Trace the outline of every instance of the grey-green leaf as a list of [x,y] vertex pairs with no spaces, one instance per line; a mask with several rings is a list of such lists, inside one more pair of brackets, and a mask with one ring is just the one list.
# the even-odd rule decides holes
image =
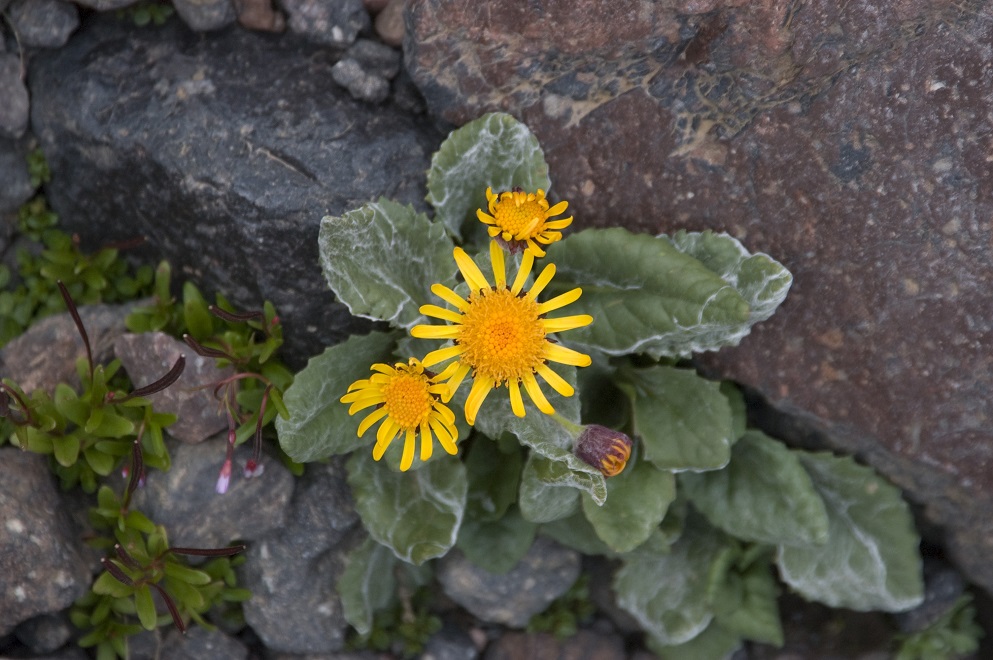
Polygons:
[[629,552],[644,543],[663,520],[669,505],[675,498],[676,493],[674,476],[671,472],[660,470],[648,461],[642,460],[633,465],[629,464],[621,474],[607,480],[607,500],[601,505],[597,505],[589,495],[584,494],[582,500],[583,512],[599,536],[614,552]]
[[568,308],[571,314],[588,313],[595,319],[592,325],[570,331],[568,339],[573,343],[598,348],[611,355],[646,353],[655,358],[666,356],[686,356],[695,351],[705,351],[736,344],[748,332],[751,314],[748,304],[735,288],[696,259],[678,250],[668,239],[632,233],[623,228],[589,229],[567,237],[549,247],[547,259],[557,264],[557,275],[547,290],[550,297],[580,285],[584,294]]
[[727,572],[722,583],[718,586],[713,598],[713,606],[716,620],[721,626],[750,640],[782,647],[783,641],[783,631],[777,603],[779,591],[767,559],[754,563],[743,571],[731,570]]
[[851,457],[839,458],[827,453],[799,453],[799,457],[824,502],[829,519],[828,542],[820,546],[780,546],[776,558],[781,578],[804,597],[832,606],[864,611],[872,610],[901,611],[916,606],[923,598],[919,538],[914,528],[911,514],[898,489],[886,482],[870,468],[859,465]]
[[487,210],[486,188],[491,187],[495,193],[519,187],[530,192],[549,189],[548,167],[537,139],[525,125],[506,113],[490,113],[452,132],[434,155],[427,175],[428,201],[436,210],[436,218],[456,237],[462,237],[463,224],[467,222],[480,224],[475,214],[477,208]]
[[661,469],[677,471],[699,471],[720,469],[728,463],[734,434],[732,413],[727,399],[720,391],[717,383],[705,380],[691,370],[660,366],[643,369],[625,369],[621,375],[622,380],[634,393],[634,420],[636,433],[643,441],[645,457]]
[[579,509],[579,491],[574,488],[570,482],[572,475],[565,466],[560,463],[532,453],[529,457],[522,472],[518,502],[523,516],[527,520],[540,523],[553,521],[568,517]]
[[535,537],[537,525],[524,519],[516,508],[510,508],[503,517],[495,521],[491,521],[467,518],[460,529],[457,542],[457,546],[473,564],[491,573],[500,574],[508,572],[526,555]]
[[718,234],[711,231],[689,232],[682,230],[675,233],[670,239],[677,249],[698,259],[708,268],[733,285],[749,305],[751,310],[749,325],[769,319],[785,298],[793,281],[791,273],[781,264],[764,253],[750,254],[738,240],[725,233]]
[[712,524],[738,538],[774,545],[818,545],[828,541],[828,515],[823,502],[796,453],[758,431],[747,431],[733,447],[729,464],[723,470],[680,475],[680,484],[695,506]]
[[480,434],[476,437],[467,453],[466,462],[468,485],[467,511],[469,518],[482,521],[495,521],[503,518],[509,506],[516,501],[523,461],[523,451],[513,439],[511,453],[504,453],[496,442]]
[[453,244],[441,225],[430,221],[423,213],[417,213],[410,204],[405,206],[385,199],[381,199],[336,217],[326,216],[321,221],[318,242],[320,262],[326,280],[340,301],[344,303],[354,315],[388,322],[393,326],[407,329],[425,319],[418,310],[421,305],[435,301],[429,287],[436,282],[453,287],[457,268],[453,256]]
[[707,596],[707,581],[712,566],[727,542],[719,532],[700,522],[687,525],[683,534],[667,554],[634,553],[614,576],[614,587],[619,605],[633,616],[644,630],[660,644],[677,645],[691,640],[703,631],[714,617]]
[[400,560],[419,565],[430,559],[444,555],[455,543],[465,508],[467,488],[466,476],[463,463],[457,459],[430,461],[417,471],[395,472],[375,462],[368,452],[355,452],[347,463],[348,480],[353,492],[356,508],[365,528],[376,541],[390,548]]
[[294,382],[284,393],[283,400],[290,413],[290,419],[276,418],[275,422],[281,448],[296,462],[309,462],[348,452],[367,445],[370,453],[375,440],[374,428],[365,440],[357,436],[358,425],[372,410],[360,411],[353,416],[348,415],[348,405],[339,401],[353,381],[371,377],[370,367],[377,362],[392,362],[391,351],[396,339],[394,334],[374,332],[364,336],[354,336],[310,359],[306,367],[296,375]]
[[394,570],[397,560],[391,550],[368,537],[364,542],[349,553],[346,566],[337,583],[337,590],[341,601],[344,618],[362,635],[366,635],[371,630],[374,613],[388,606],[394,597],[396,588]]
[[724,628],[715,621],[710,624],[705,630],[691,640],[682,644],[671,646],[661,644],[651,636],[646,637],[647,647],[663,660],[725,660],[733,657],[734,653],[741,647],[741,639],[739,635]]

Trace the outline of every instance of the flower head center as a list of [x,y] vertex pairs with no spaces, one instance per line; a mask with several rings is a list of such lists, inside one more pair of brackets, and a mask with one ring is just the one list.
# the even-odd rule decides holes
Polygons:
[[403,429],[418,428],[421,423],[428,420],[435,398],[429,391],[430,384],[427,377],[422,374],[398,372],[382,389],[385,400],[383,404],[390,418]]
[[518,240],[534,236],[543,225],[548,207],[547,201],[540,199],[533,193],[529,194],[524,192],[513,191],[500,194],[500,199],[491,206],[497,226],[502,230],[511,234]]
[[492,378],[496,385],[508,380],[517,380],[535,371],[543,362],[542,353],[545,342],[545,330],[540,316],[538,303],[529,297],[517,296],[505,288],[473,292],[470,296],[468,309],[464,310],[461,330],[456,342],[463,350],[462,359],[473,368],[477,376]]

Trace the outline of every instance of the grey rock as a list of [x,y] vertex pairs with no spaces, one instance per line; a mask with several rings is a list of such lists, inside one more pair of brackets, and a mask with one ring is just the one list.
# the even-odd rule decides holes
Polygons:
[[480,655],[473,640],[466,631],[450,622],[446,622],[440,630],[432,636],[425,645],[421,660],[474,660]]
[[14,633],[17,638],[35,654],[47,654],[56,651],[68,642],[76,630],[64,612],[49,614],[42,614],[23,622],[16,627]]
[[281,527],[286,519],[288,506],[293,489],[293,477],[279,461],[263,456],[264,473],[248,480],[242,477],[242,467],[253,452],[248,442],[235,449],[231,482],[226,494],[217,494],[215,487],[226,453],[226,434],[210,441],[198,444],[168,443],[172,464],[168,472],[149,471],[144,488],[137,489],[134,498],[134,507],[168,529],[172,545],[189,547],[212,548],[225,546],[236,540],[251,542]]
[[350,58],[345,58],[336,63],[331,70],[332,77],[336,83],[347,89],[354,99],[371,103],[380,103],[388,98],[390,89],[388,81],[383,78],[367,73],[358,61]]
[[908,611],[896,613],[894,617],[903,633],[914,633],[922,631],[935,623],[952,608],[965,592],[966,585],[961,575],[945,562],[935,559],[926,559],[924,563],[925,597],[921,604]]
[[568,658],[572,660],[626,660],[627,656],[622,639],[618,636],[601,634],[588,630],[579,630],[576,634],[564,639],[559,639],[549,633],[530,633],[510,632],[502,636],[486,649],[484,660],[515,660],[519,658]]
[[30,453],[11,447],[1,447],[0,452],[0,517],[3,527],[0,537],[0,624],[0,635],[7,635],[20,623],[41,614],[57,612],[68,607],[88,590],[91,578],[90,568],[80,551],[77,531],[67,513],[63,510],[55,481],[48,468],[48,457]]
[[128,648],[131,658],[156,658],[160,660],[203,660],[207,659],[228,660],[242,660],[249,657],[248,647],[238,639],[219,630],[208,630],[200,626],[191,626],[184,635],[173,627],[166,627],[140,633],[129,638]]
[[579,576],[581,555],[540,536],[519,563],[506,574],[495,574],[475,566],[458,551],[451,552],[439,561],[438,579],[446,595],[484,621],[522,628],[536,614],[544,610],[549,604],[568,590]]
[[149,261],[168,257],[177,271],[196,279],[203,289],[223,291],[236,306],[256,309],[264,299],[271,299],[285,320],[286,357],[297,364],[350,334],[369,328],[369,323],[353,319],[331,295],[317,265],[317,234],[321,216],[338,215],[382,195],[426,209],[424,173],[442,137],[435,129],[389,105],[373,107],[355,101],[328,81],[333,61],[325,50],[311,50],[297,39],[232,30],[195,40],[175,21],[154,30],[134,30],[97,15],[62,50],[42,52],[32,59],[30,80],[34,90],[33,123],[58,185],[48,197],[66,229],[107,242],[144,233],[151,241],[143,253]]
[[250,546],[247,562],[238,569],[245,587],[252,590],[254,597],[243,606],[246,621],[271,650],[289,653],[327,653],[342,649],[347,627],[334,586],[344,567],[344,556],[353,535],[349,535],[357,520],[341,467],[331,464],[310,466],[300,482],[292,502],[292,518],[281,530]]
[[[27,393],[42,388],[51,394],[58,383],[64,382],[78,388],[79,382],[75,364],[78,359],[86,356],[86,350],[72,317],[67,312],[42,319],[34,324],[24,333],[7,344],[0,352],[0,365],[5,376],[12,379]],[[95,363],[102,364],[110,361],[114,342],[126,332],[125,319],[134,305],[93,305],[78,308],[79,314],[88,335]]]
[[0,214],[6,213],[17,210],[22,204],[29,200],[34,193],[35,187],[31,185],[30,176],[26,159],[29,149],[30,140],[26,137],[16,140],[0,137],[0,181],[5,182],[0,188]]
[[15,0],[9,9],[9,17],[22,45],[30,47],[58,48],[63,46],[79,25],[79,16],[77,7],[72,3],[61,0]]
[[161,332],[136,334],[124,334],[115,341],[114,351],[137,389],[151,384],[167,374],[173,367],[181,355],[186,357],[185,368],[178,380],[165,390],[148,396],[156,411],[177,414],[177,421],[168,428],[168,434],[184,442],[198,443],[227,428],[227,417],[218,399],[214,397],[212,385],[235,373],[230,366],[221,369],[216,366],[216,359],[198,356],[183,342]]
[[106,11],[120,9],[137,3],[140,0],[73,0],[78,4],[99,11]]
[[400,70],[401,64],[401,54],[398,50],[378,41],[360,38],[346,51],[346,57],[356,60],[365,72],[375,76],[390,80],[396,77]]
[[180,18],[192,29],[196,31],[207,31],[218,30],[234,23],[237,16],[232,0],[172,0],[172,4]]
[[16,54],[0,52],[0,96],[4,101],[0,106],[0,138],[19,138],[24,134],[28,126],[29,114],[29,95],[22,76],[22,65],[20,57]]
[[292,32],[299,34],[316,43],[334,46],[348,46],[355,41],[359,33],[368,30],[371,23],[371,19],[361,0],[278,0],[288,15],[287,25]]

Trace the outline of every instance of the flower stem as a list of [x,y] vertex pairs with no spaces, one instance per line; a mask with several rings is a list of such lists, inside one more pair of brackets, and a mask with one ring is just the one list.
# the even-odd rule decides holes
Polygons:
[[576,424],[570,421],[557,412],[555,412],[550,417],[566,430],[572,437],[574,441],[578,438],[585,428],[581,425]]

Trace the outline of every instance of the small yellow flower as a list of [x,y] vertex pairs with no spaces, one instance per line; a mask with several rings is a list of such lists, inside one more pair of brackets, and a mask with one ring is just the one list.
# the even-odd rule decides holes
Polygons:
[[496,194],[488,187],[486,191],[489,214],[477,208],[476,213],[479,220],[488,226],[487,230],[491,238],[502,240],[513,253],[523,247],[539,258],[545,256],[545,251],[539,244],[548,245],[562,238],[560,230],[570,225],[573,220],[572,216],[552,221],[550,217],[562,214],[568,206],[568,202],[562,201],[550,208],[543,190],[538,189],[536,193],[527,193],[519,188]]
[[431,291],[455,307],[455,311],[430,304],[419,308],[422,314],[451,322],[452,326],[417,325],[410,330],[414,338],[453,339],[454,345],[433,351],[424,357],[424,365],[431,366],[457,357],[456,366],[448,382],[449,394],[444,400],[448,401],[471,370],[474,381],[465,406],[466,421],[472,425],[483,400],[493,388],[507,383],[513,412],[522,418],[525,414],[521,384],[542,413],[551,414],[555,412],[540,389],[536,374],[563,396],[571,396],[575,389],[547,365],[548,361],[587,367],[591,362],[589,356],[562,346],[548,339],[546,335],[588,325],[594,320],[588,314],[547,319],[544,314],[568,305],[580,297],[582,289],[576,288],[542,303],[537,302],[537,295],[548,285],[555,273],[554,264],[547,264],[527,293],[521,292],[535,262],[531,251],[524,252],[522,264],[514,281],[508,289],[504,263],[504,252],[496,242],[491,242],[489,249],[496,286],[491,286],[473,260],[460,247],[454,250],[455,260],[470,289],[468,298],[463,298],[443,284],[433,284]]
[[360,423],[357,433],[360,437],[377,422],[383,420],[377,432],[377,440],[373,450],[373,458],[379,461],[392,441],[401,433],[406,434],[400,468],[403,472],[409,469],[413,461],[416,436],[419,430],[421,439],[420,457],[423,462],[431,457],[433,449],[432,430],[448,454],[457,455],[456,443],[458,432],[455,426],[455,414],[440,399],[448,394],[448,387],[444,382],[454,371],[454,367],[441,374],[432,375],[425,371],[421,362],[411,357],[408,364],[396,363],[394,367],[381,363],[374,364],[370,369],[375,373],[368,379],[354,381],[340,401],[351,404],[348,411],[350,415],[371,406],[379,406]]

